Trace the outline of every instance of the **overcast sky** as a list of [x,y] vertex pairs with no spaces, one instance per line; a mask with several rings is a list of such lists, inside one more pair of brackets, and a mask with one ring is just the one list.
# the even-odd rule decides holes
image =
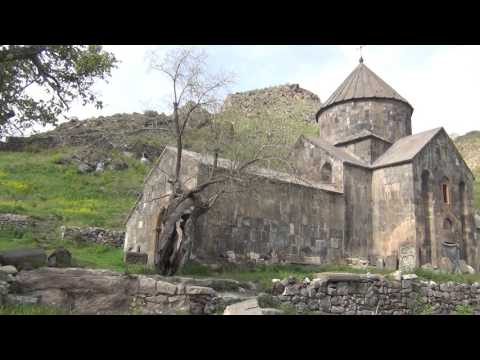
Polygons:
[[[366,46],[362,51],[365,64],[411,103],[414,108],[412,120],[414,133],[441,126],[449,132],[462,134],[468,131],[480,129],[476,107],[480,102],[479,86],[480,82],[480,46],[384,46]],[[231,87],[232,92],[242,91],[289,83],[295,83],[317,94],[324,102],[358,64],[359,54],[358,45],[322,46],[216,46],[201,46],[207,51],[212,67],[236,72],[236,83]],[[148,71],[148,62],[145,56],[147,49],[157,49],[165,51],[176,46],[106,45],[105,49],[113,52],[121,62],[108,82],[99,82],[95,88],[106,106],[100,111],[91,106],[74,105],[69,115],[83,119],[88,117],[121,113],[142,112],[148,109],[164,110],[164,101],[170,89],[165,79],[158,73]]]

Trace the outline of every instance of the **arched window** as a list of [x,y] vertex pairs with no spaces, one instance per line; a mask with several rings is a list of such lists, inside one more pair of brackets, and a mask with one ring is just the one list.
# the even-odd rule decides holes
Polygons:
[[450,193],[449,182],[448,178],[444,177],[441,184],[442,195],[443,203],[446,204],[450,204],[451,202]]
[[453,227],[453,223],[452,222],[449,218],[445,218],[443,225],[443,229],[447,231],[452,231]]
[[331,183],[332,181],[332,167],[330,163],[328,162],[326,162],[321,169],[321,181],[324,182]]

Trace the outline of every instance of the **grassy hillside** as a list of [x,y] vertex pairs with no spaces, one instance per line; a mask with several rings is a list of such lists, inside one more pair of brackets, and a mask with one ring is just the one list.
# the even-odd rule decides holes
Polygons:
[[18,152],[0,152],[0,212],[23,214],[44,218],[48,216],[56,216],[61,222],[71,225],[96,226],[121,229],[126,214],[136,199],[136,194],[141,191],[144,177],[149,168],[136,160],[126,157],[122,157],[129,165],[128,169],[121,171],[107,170],[101,173],[80,174],[74,165],[59,165],[54,162],[60,158],[79,149],[63,148],[50,151],[43,151],[38,153]]

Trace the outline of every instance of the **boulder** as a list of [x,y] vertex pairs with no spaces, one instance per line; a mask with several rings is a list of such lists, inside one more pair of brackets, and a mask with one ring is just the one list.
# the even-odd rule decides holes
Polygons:
[[447,257],[443,257],[440,259],[439,266],[439,270],[444,272],[451,273],[453,272],[454,267],[452,261]]
[[416,279],[419,277],[415,274],[404,274],[406,275],[402,275],[402,279],[405,280],[411,280]]
[[78,172],[82,174],[89,173],[95,170],[94,169],[94,168],[88,164],[84,163],[80,163],[77,168]]
[[138,285],[137,277],[126,276],[114,271],[71,268],[56,268],[44,267],[30,271],[20,271],[15,278],[15,284],[18,293],[27,296],[40,296],[40,303],[47,305],[59,305],[65,306],[68,304],[75,313],[95,314],[100,313],[116,313],[129,310],[131,296]]
[[47,260],[49,268],[50,267],[69,267],[71,266],[72,256],[70,252],[66,249],[63,247],[58,247],[49,255]]
[[103,162],[98,162],[95,169],[95,172],[100,173],[98,172],[103,172],[105,169],[105,163]]
[[0,272],[6,273],[7,274],[14,275],[18,272],[14,265],[7,265],[5,266],[0,266]]
[[275,295],[279,295],[283,293],[285,289],[285,287],[282,283],[281,281],[277,281],[273,283],[272,290],[272,294]]
[[460,260],[459,263],[460,270],[462,274],[475,274],[475,269],[471,266],[467,264],[464,260]]
[[7,251],[0,252],[0,263],[4,265],[11,265],[15,266],[18,270],[27,270],[45,266],[46,264],[46,255],[45,251],[41,249],[29,248],[22,249],[18,249]]
[[264,315],[261,308],[259,306],[258,302],[256,298],[251,299],[247,300],[227,306],[224,311],[224,315]]
[[119,171],[124,170],[128,168],[128,165],[125,161],[121,160],[115,160],[110,166],[111,169],[114,170]]
[[188,295],[207,295],[214,296],[217,294],[216,293],[212,288],[199,286],[186,286],[185,293]]

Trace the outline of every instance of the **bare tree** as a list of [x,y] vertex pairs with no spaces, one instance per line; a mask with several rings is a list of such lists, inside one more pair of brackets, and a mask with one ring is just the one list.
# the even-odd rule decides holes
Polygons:
[[[172,98],[173,112],[169,130],[174,136],[177,148],[175,170],[169,180],[172,190],[168,197],[167,205],[161,210],[161,226],[156,246],[155,266],[160,274],[169,275],[175,274],[189,257],[193,239],[193,228],[198,217],[208,211],[223,194],[248,190],[252,182],[259,170],[258,166],[269,167],[281,164],[291,167],[288,162],[289,146],[292,142],[291,133],[282,120],[267,115],[254,119],[246,119],[240,114],[221,108],[221,95],[232,81],[232,76],[221,73],[212,74],[208,70],[206,53],[195,49],[178,48],[169,52],[161,59],[155,51],[149,54],[151,69],[159,71],[169,78],[172,86]],[[182,154],[185,138],[193,112],[201,109],[208,110],[211,115],[208,131],[208,140],[205,144],[205,151],[209,159],[207,179],[193,187],[188,187],[181,181],[182,167]],[[228,161],[220,159],[220,155],[227,157]]]

